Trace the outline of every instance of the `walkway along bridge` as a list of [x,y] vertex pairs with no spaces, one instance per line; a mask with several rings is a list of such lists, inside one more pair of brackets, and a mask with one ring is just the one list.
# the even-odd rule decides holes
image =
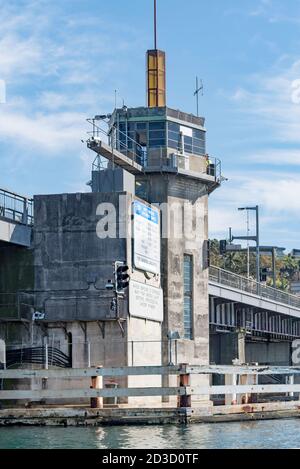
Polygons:
[[5,189],[0,189],[0,242],[10,243],[26,247],[30,247],[33,219],[33,200],[29,198],[12,192]]
[[270,287],[251,279],[214,267],[210,267],[209,276],[210,314],[210,325],[225,332],[236,329],[243,329],[246,333],[258,336],[266,335],[270,338],[285,339],[295,339],[300,337],[300,297],[281,290]]

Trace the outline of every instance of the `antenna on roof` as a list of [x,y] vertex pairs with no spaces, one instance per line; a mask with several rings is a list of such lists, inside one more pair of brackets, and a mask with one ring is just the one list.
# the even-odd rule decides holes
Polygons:
[[200,80],[200,86],[199,84],[199,80],[197,75],[196,78],[196,89],[194,93],[194,96],[196,96],[197,110],[197,117],[199,117],[199,94],[200,92],[202,97],[204,93],[204,87],[203,82],[204,81]]
[[154,0],[154,50],[157,50],[157,0]]
[[166,107],[166,67],[165,52],[157,49],[157,0],[154,0],[154,49],[148,50],[147,53],[147,63],[146,67],[147,79],[147,107]]

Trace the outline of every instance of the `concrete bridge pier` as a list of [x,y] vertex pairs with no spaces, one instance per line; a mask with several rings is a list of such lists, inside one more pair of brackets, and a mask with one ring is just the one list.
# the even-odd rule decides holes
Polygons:
[[218,333],[210,334],[210,362],[212,363],[226,365],[232,365],[233,360],[237,360],[241,363],[246,363],[246,336],[244,332],[225,332],[223,333]]
[[241,363],[259,363],[260,365],[279,366],[292,366],[292,350],[291,341],[281,341],[273,339],[248,337],[245,332],[224,332],[222,333],[210,333],[210,363],[214,363],[220,365],[231,365],[233,360],[237,360]]

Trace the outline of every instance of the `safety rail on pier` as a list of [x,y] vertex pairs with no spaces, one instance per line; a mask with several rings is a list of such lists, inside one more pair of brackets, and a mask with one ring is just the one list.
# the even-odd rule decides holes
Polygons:
[[[44,369],[6,369],[0,370],[0,380],[43,379],[44,383],[52,379],[61,380],[62,386],[55,389],[47,389],[47,385],[44,384],[43,389],[25,390],[7,389],[0,391],[0,400],[40,400],[47,399],[110,398],[162,396],[178,396],[178,407],[192,407],[192,396],[208,396],[221,395],[230,396],[230,402],[235,405],[239,395],[244,396],[243,403],[253,402],[250,396],[256,396],[262,394],[283,394],[289,399],[299,400],[299,397],[295,397],[295,393],[300,393],[300,384],[294,384],[294,378],[300,376],[300,367],[234,366],[193,366],[185,364],[173,366],[146,366],[110,368],[103,367],[79,369],[48,369],[47,361]],[[115,379],[132,376],[152,376],[175,375],[179,377],[178,386],[172,387],[125,387],[103,388],[102,378],[106,376]],[[282,375],[287,376],[287,384],[258,384],[258,377],[263,375],[267,376]],[[214,375],[225,376],[225,385],[211,385],[208,378]],[[66,389],[66,380],[82,378],[82,383],[82,388],[74,388],[71,384],[69,389]],[[206,384],[200,385],[192,385],[192,375],[198,375],[207,376]],[[84,378],[90,378],[95,385],[88,386],[88,382]],[[101,384],[97,386],[95,384],[97,378],[101,378]],[[45,357],[49,356],[46,349]]]

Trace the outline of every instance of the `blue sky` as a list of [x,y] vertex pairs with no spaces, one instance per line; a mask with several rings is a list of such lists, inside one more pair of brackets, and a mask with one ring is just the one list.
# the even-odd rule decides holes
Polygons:
[[[205,93],[200,102],[201,113],[206,117],[208,152],[222,159],[224,175],[230,179],[210,199],[210,235],[225,238],[228,226],[234,227],[234,234],[246,234],[245,215],[236,211],[239,205],[261,205],[261,236],[263,244],[275,244],[289,248],[298,247],[300,199],[300,0],[186,0],[158,0],[158,45],[167,52],[168,106],[195,113],[194,86],[196,74],[204,80]],[[86,191],[93,156],[80,141],[88,130],[85,119],[98,113],[110,112],[114,106],[114,90],[118,89],[118,105],[125,99],[127,106],[145,105],[145,50],[152,47],[152,0],[59,0],[0,0],[0,78],[7,84],[7,103],[0,105],[0,186],[26,194]]]

